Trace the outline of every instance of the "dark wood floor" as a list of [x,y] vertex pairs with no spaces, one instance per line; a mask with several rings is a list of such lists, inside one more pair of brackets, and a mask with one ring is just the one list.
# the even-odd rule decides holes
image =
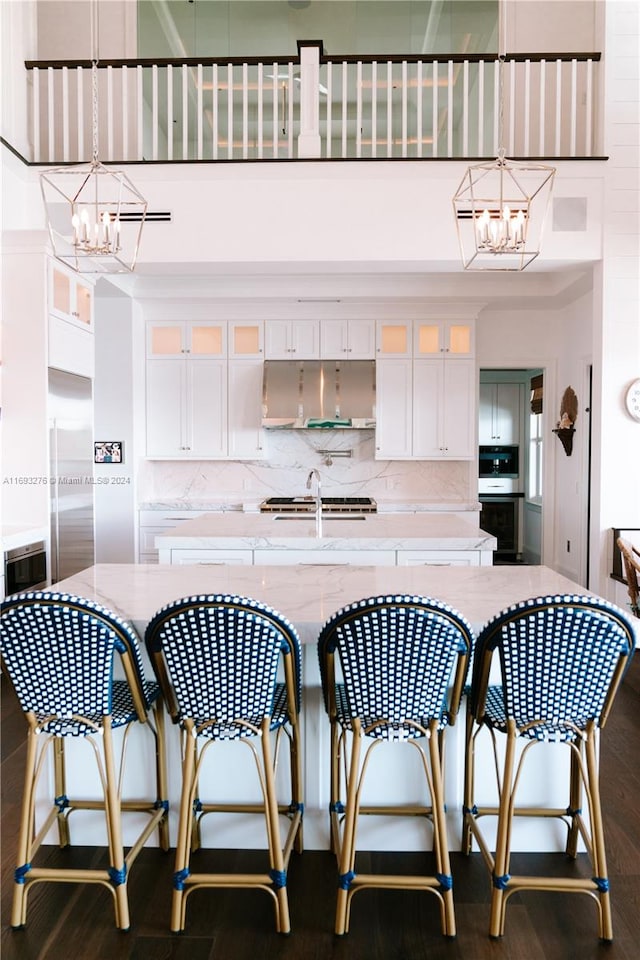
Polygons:
[[[480,856],[452,855],[458,937],[447,941],[440,935],[435,897],[411,892],[362,892],[354,899],[350,934],[340,939],[332,934],[336,868],[330,853],[310,851],[292,859],[288,882],[293,931],[287,938],[274,933],[271,902],[265,894],[257,891],[198,891],[190,897],[185,934],[171,935],[168,924],[173,856],[152,848],[142,850],[129,880],[132,927],[128,934],[115,931],[110,896],[103,888],[60,884],[38,885],[32,890],[27,928],[17,932],[8,927],[24,746],[24,721],[10,692],[2,685],[2,801],[1,824],[2,853],[1,960],[273,960],[419,960],[593,960],[639,960],[640,951],[640,655],[633,662],[604,733],[602,756],[602,788],[614,916],[614,943],[601,945],[596,936],[596,907],[588,896],[526,893],[510,899],[505,938],[493,942],[487,937],[489,882]],[[513,865],[514,872],[540,868],[548,872],[567,870],[562,855],[519,855]],[[372,855],[372,866],[393,860],[393,869],[418,870],[421,855]],[[256,855],[251,852],[200,852],[200,858],[221,857],[227,866],[234,862],[246,869]],[[47,857],[73,860],[94,851],[47,849]],[[582,857],[574,868],[581,873],[587,868]]]

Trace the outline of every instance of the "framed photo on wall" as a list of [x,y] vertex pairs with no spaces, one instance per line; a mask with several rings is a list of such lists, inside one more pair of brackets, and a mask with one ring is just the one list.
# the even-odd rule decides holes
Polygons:
[[94,442],[94,463],[123,463],[124,458],[123,453],[123,441],[101,441],[99,442]]

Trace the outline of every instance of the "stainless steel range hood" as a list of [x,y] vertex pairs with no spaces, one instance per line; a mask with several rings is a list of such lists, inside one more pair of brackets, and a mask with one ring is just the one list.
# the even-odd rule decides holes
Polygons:
[[361,429],[375,427],[375,360],[306,360],[302,361],[272,360],[264,362],[262,426],[267,428],[294,429]]

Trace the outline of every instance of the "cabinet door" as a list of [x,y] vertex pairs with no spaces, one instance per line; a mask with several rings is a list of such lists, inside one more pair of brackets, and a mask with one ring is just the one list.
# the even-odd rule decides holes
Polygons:
[[160,358],[181,360],[185,357],[187,337],[186,325],[178,322],[159,322],[149,324],[147,328],[147,358]]
[[413,361],[413,415],[412,448],[414,457],[434,459],[445,456],[443,433],[444,381],[444,364],[441,359]]
[[229,340],[228,349],[229,358],[239,358],[243,359],[256,358],[262,358],[264,351],[264,325],[262,321],[248,323],[232,320],[229,324],[228,335]]
[[170,457],[185,456],[184,394],[185,390],[185,364],[166,360],[148,360],[146,368],[146,395],[147,399],[146,414],[147,457]]
[[455,459],[469,459],[476,456],[475,435],[475,362],[471,360],[462,360],[454,362],[444,361],[443,441],[445,456]]
[[370,320],[350,320],[348,328],[349,336],[349,359],[371,359],[375,358],[375,340],[376,334],[374,321]]
[[320,326],[319,321],[312,320],[308,321],[292,321],[291,328],[292,359],[318,359],[320,355]]
[[376,353],[379,358],[399,358],[412,356],[412,327],[405,321],[378,321],[376,329]]
[[262,363],[253,361],[231,361],[228,368],[228,453],[231,458],[255,460],[262,458],[262,436],[261,419],[262,397]]
[[408,360],[384,360],[376,363],[376,459],[408,459],[412,453],[412,418],[411,414],[412,396],[412,362]]
[[49,312],[60,318],[90,329],[93,325],[93,287],[76,276],[72,276],[56,265],[51,264],[50,268],[49,281],[49,301],[48,306]]
[[480,383],[479,388],[479,444],[484,445],[491,445],[496,443],[496,432],[494,423],[495,407],[495,391],[496,385],[492,383]]
[[496,383],[495,402],[496,442],[502,444],[519,444],[520,432],[520,404],[521,388],[519,383]]
[[225,457],[227,453],[227,365],[225,361],[188,360],[187,421],[189,425],[186,455],[190,457]]
[[292,346],[290,341],[291,329],[290,321],[271,320],[265,321],[265,357],[268,359],[293,359]]
[[321,357],[324,359],[342,359],[348,357],[348,331],[347,322],[343,320],[323,320],[320,327]]

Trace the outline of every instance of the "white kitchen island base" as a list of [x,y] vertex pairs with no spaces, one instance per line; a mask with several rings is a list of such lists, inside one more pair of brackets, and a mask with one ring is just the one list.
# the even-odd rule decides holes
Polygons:
[[[278,610],[294,624],[304,646],[302,731],[305,800],[304,839],[306,849],[329,848],[329,726],[322,702],[315,644],[321,626],[336,610],[358,599],[376,595],[413,594],[438,598],[460,611],[476,629],[501,609],[532,596],[588,592],[546,567],[481,567],[223,566],[102,565],[89,568],[51,588],[98,601],[132,623],[141,635],[157,609],[186,595],[223,593],[250,596]],[[416,768],[416,750],[395,750],[392,758],[379,747],[367,788],[378,801],[415,798],[424,789]],[[533,804],[544,802],[560,806],[569,802],[566,790],[569,751],[561,746],[542,749],[534,757],[522,786],[522,799]],[[359,828],[359,849],[423,849],[431,844],[431,829],[424,822],[365,817]],[[460,849],[464,766],[464,713],[446,734],[445,791],[451,850]],[[214,789],[235,799],[257,789],[246,746],[228,744],[212,747],[217,753]],[[211,815],[204,820],[203,845],[248,848],[263,847],[262,824],[240,816]],[[560,822],[532,826],[531,821],[519,820],[514,826],[514,851],[564,850],[565,830]],[[178,729],[168,723],[171,842],[175,843],[180,787],[180,757]],[[142,741],[143,730],[136,730],[129,746],[129,769],[133,779],[132,791],[152,775],[152,758]],[[487,743],[480,748],[482,759],[477,768],[477,802],[491,802],[493,763]],[[71,822],[73,843],[100,844],[96,822],[77,812]],[[69,796],[73,791],[73,777],[84,785],[92,772],[79,743],[70,746]],[[277,775],[284,788],[289,780],[284,763]],[[208,777],[205,773],[201,793],[206,797]]]

